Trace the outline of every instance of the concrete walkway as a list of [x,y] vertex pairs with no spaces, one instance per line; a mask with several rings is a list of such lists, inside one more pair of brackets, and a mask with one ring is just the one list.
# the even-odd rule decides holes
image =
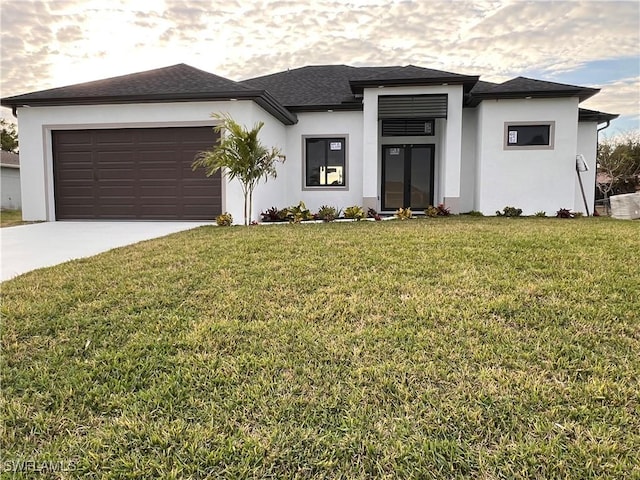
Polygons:
[[119,247],[206,225],[214,224],[214,222],[160,222],[140,221],[136,222],[92,221],[75,222],[69,221],[59,221],[9,227],[0,229],[1,257],[0,281],[5,281],[23,273],[44,267],[56,265],[74,259],[87,257]]

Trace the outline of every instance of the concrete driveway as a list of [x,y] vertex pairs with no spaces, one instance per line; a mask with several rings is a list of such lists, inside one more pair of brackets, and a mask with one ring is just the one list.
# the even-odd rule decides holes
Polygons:
[[73,222],[69,221],[59,221],[9,227],[0,229],[1,253],[0,268],[0,281],[5,281],[23,273],[44,267],[56,265],[74,259],[92,256],[112,249],[146,240],[160,237],[201,226],[214,224],[214,222],[163,222],[141,221],[136,222],[94,221]]

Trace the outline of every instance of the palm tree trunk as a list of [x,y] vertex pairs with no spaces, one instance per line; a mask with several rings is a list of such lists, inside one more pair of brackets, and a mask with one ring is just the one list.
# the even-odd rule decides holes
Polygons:
[[247,212],[248,194],[249,194],[247,189],[245,188],[243,189],[244,197],[244,207],[243,211],[244,217],[244,225],[246,226],[248,225],[247,220]]

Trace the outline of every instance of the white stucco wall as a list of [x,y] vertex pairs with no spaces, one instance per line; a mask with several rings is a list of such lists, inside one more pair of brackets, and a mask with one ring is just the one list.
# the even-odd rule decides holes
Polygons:
[[[577,154],[582,154],[587,164],[589,170],[585,172],[580,172],[588,209],[590,215],[593,214],[595,202],[595,186],[596,170],[597,148],[597,122],[578,122],[578,133]],[[580,189],[580,185],[576,174],[574,211],[586,213],[584,202]]]
[[[286,158],[285,163],[277,163],[277,178],[262,179],[254,191],[252,216],[250,220],[260,220],[260,212],[274,205],[282,205],[286,203],[287,193],[286,187],[289,171],[288,151],[286,147],[286,126],[273,117],[258,105],[252,102],[242,102],[247,104],[248,110],[247,120],[241,120],[232,114],[235,121],[244,125],[248,128],[252,128],[257,122],[264,122],[259,138],[263,145],[269,149],[273,147],[279,149]],[[239,182],[235,180],[231,182],[225,182],[225,190],[224,194],[225,200],[224,209],[231,213],[236,224],[242,224],[244,218],[243,207],[244,203],[242,190]],[[231,104],[240,102],[227,102]]]
[[0,171],[1,209],[21,209],[21,198],[20,175],[20,171],[19,167],[9,166],[1,166]]
[[[549,216],[561,208],[573,208],[575,203],[575,158],[578,141],[578,98],[554,98],[554,99],[484,100],[478,108],[478,147],[477,209],[488,215],[494,215],[496,210],[501,210],[506,206],[521,208],[526,216],[545,210]],[[555,121],[554,149],[518,150],[504,150],[505,122],[542,122]]]
[[382,95],[409,95],[432,94],[446,94],[448,99],[447,120],[436,125],[436,135],[438,142],[436,149],[436,168],[435,203],[443,202],[448,203],[453,213],[459,212],[461,158],[462,148],[462,117],[463,87],[459,85],[435,85],[433,86],[366,88],[363,93],[363,198],[375,198],[379,201],[381,153],[378,142],[378,97]]
[[[280,208],[296,204],[302,200],[311,211],[317,210],[321,205],[328,205],[343,209],[350,206],[363,204],[363,164],[362,147],[363,143],[362,112],[357,111],[335,112],[318,112],[298,113],[298,123],[287,127],[287,164],[286,183],[283,190],[286,195],[286,202],[266,206],[266,208],[274,205]],[[304,169],[303,140],[304,136],[341,137],[347,137],[347,169],[346,176],[347,188],[305,188],[303,173]]]
[[[284,146],[284,126],[251,101],[230,101],[226,102],[199,102],[76,106],[18,108],[19,136],[20,146],[23,220],[55,220],[51,131],[65,129],[163,127],[179,127],[215,125],[210,113],[229,113],[238,123],[252,126],[256,121],[268,119],[261,136],[263,143],[270,146]],[[236,221],[243,222],[242,197],[239,185],[235,182],[226,186],[223,181],[223,209],[231,213]],[[262,184],[255,193],[261,196],[277,195],[277,189],[262,191]]]
[[462,127],[462,144],[460,180],[460,212],[468,212],[474,209],[475,205],[475,198],[476,158],[477,132],[477,121],[478,111],[474,108],[463,108]]
[[[448,94],[448,118],[436,120],[436,136],[417,139],[422,143],[435,143],[435,203],[446,202],[455,211],[479,210],[490,216],[507,205],[522,208],[527,215],[544,209],[550,215],[560,208],[584,210],[575,172],[575,155],[582,152],[591,169],[582,176],[589,204],[593,205],[597,126],[594,122],[577,124],[578,99],[485,100],[475,109],[462,109],[463,87],[442,85],[427,87],[399,87],[364,90],[363,111],[298,113],[298,124],[287,127],[252,101],[192,102],[168,104],[149,104],[18,108],[21,169],[22,206],[24,220],[55,220],[51,131],[62,129],[164,127],[213,125],[215,121],[209,116],[214,112],[228,113],[239,123],[251,128],[257,121],[265,121],[260,140],[267,146],[280,148],[286,159],[285,163],[278,166],[278,177],[259,184],[254,195],[253,220],[259,219],[260,212],[274,206],[281,208],[304,201],[312,211],[324,204],[343,208],[352,205],[380,207],[381,170],[381,145],[384,141],[379,136],[377,104],[379,95]],[[309,189],[304,187],[303,170],[303,137],[314,136],[347,136],[347,189]],[[554,148],[550,150],[504,150],[504,122],[555,121]],[[237,223],[243,222],[243,198],[239,182],[223,182],[223,211],[229,211]]]

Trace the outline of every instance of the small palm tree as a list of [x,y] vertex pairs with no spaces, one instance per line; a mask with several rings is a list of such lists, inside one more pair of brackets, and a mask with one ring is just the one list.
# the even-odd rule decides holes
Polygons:
[[277,176],[276,163],[280,161],[284,161],[279,150],[275,148],[268,149],[259,142],[258,135],[264,123],[260,122],[254,125],[253,129],[249,130],[235,122],[228,114],[212,114],[212,117],[221,122],[213,129],[221,135],[217,144],[211,150],[200,152],[196,157],[192,165],[193,170],[203,166],[206,176],[211,176],[221,169],[229,180],[236,179],[241,183],[244,196],[244,224],[247,225],[252,217],[252,202],[253,192],[260,179]]

